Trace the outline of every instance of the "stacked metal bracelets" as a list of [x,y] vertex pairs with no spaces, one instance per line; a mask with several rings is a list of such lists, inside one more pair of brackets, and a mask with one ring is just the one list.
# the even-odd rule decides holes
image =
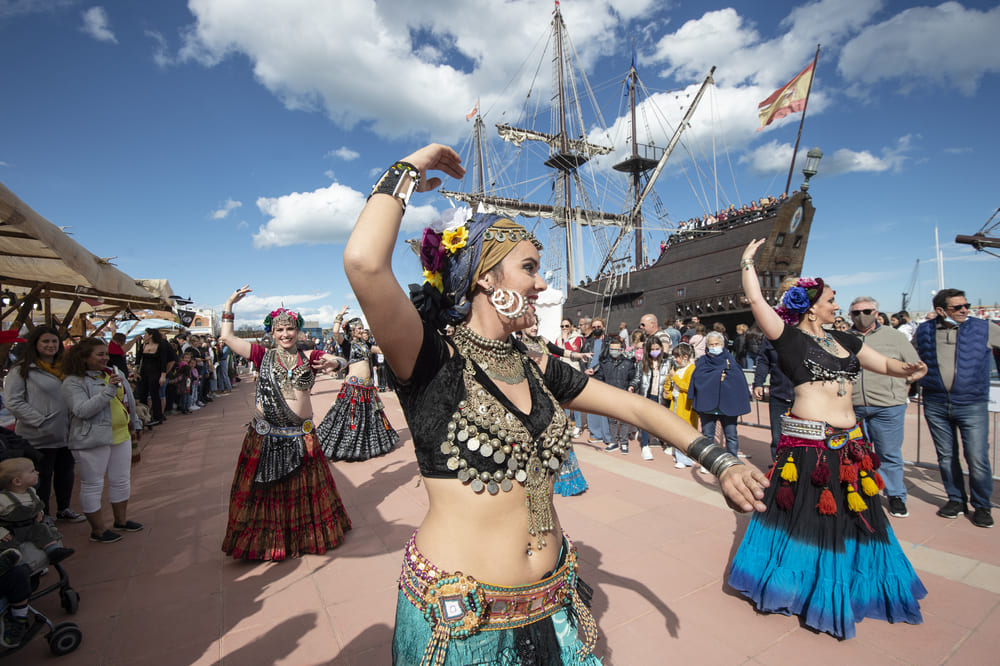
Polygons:
[[225,312],[224,310],[221,317],[222,321],[234,322],[235,318],[234,313],[230,312]]
[[695,439],[691,444],[687,452],[688,456],[695,459],[712,474],[718,478],[726,470],[733,466],[745,464],[738,457],[731,454],[717,445],[709,438],[702,436]]

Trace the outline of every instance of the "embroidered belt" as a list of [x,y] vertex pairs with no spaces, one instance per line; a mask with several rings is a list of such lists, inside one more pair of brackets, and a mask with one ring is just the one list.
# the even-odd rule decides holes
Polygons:
[[311,433],[314,429],[314,425],[312,419],[307,419],[300,426],[284,427],[274,426],[266,420],[254,414],[252,423],[254,430],[261,435],[267,435],[277,437],[291,438],[300,436]]
[[848,441],[864,439],[864,434],[859,423],[851,428],[844,429],[831,426],[824,422],[801,419],[790,414],[781,416],[781,434],[792,437],[825,443],[826,447],[832,450],[840,450]]
[[432,628],[432,638],[424,654],[422,664],[444,663],[448,641],[452,638],[464,638],[482,631],[496,631],[522,627],[551,616],[564,607],[571,606],[585,638],[579,657],[593,652],[597,637],[596,623],[577,591],[578,567],[576,550],[566,538],[568,548],[564,563],[549,576],[535,583],[512,587],[484,583],[460,572],[446,572],[436,567],[419,552],[415,544],[416,531],[406,546],[399,586],[412,605],[420,611]]
[[372,387],[374,384],[373,379],[370,378],[366,379],[362,379],[356,376],[352,375],[345,380],[345,384],[347,384],[364,387]]

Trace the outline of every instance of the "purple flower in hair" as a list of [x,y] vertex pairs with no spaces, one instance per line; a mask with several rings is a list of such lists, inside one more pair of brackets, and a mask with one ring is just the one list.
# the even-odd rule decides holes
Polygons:
[[793,312],[802,313],[809,309],[811,303],[806,288],[799,286],[794,286],[788,290],[782,299],[782,305]]
[[775,311],[784,322],[789,325],[794,326],[798,324],[801,318],[800,314],[789,310],[783,306],[780,305],[774,308]]
[[420,259],[423,268],[433,273],[437,273],[443,268],[445,259],[446,251],[442,244],[442,240],[441,235],[429,228],[425,228],[423,234],[420,247]]

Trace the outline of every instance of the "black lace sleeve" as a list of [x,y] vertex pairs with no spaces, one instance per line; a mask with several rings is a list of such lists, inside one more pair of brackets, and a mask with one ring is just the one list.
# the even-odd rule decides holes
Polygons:
[[583,391],[589,379],[587,375],[573,368],[569,365],[549,357],[544,375],[544,381],[547,387],[552,393],[556,400],[562,403],[572,400]]

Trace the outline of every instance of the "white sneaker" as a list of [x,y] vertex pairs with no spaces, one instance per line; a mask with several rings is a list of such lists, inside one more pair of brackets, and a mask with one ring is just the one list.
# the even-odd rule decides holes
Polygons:
[[200,410],[201,407],[196,404],[189,407],[190,411],[196,411]]
[[686,463],[680,462],[676,462],[673,466],[677,469],[683,469],[687,467]]
[[641,449],[641,455],[643,460],[650,461],[654,459],[650,446],[642,446]]
[[572,432],[572,437],[574,438],[578,438],[581,433],[581,429],[578,427],[574,427],[573,431]]
[[706,475],[710,474],[709,470],[703,466],[699,467],[699,472]]
[[673,455],[674,452],[673,447],[669,446],[665,447],[664,448],[664,453],[667,455]]

